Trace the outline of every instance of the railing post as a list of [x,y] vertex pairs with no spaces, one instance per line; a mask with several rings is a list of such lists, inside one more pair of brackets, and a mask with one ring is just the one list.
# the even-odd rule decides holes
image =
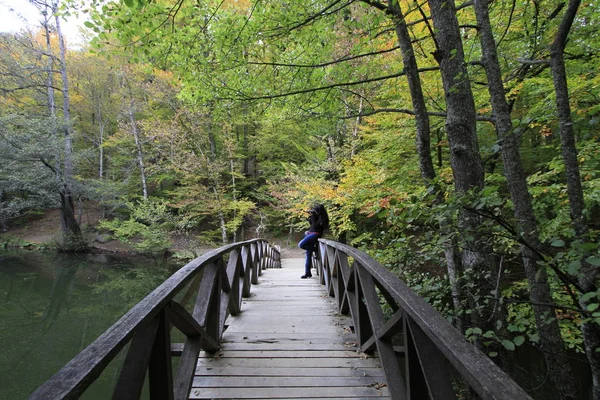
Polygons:
[[121,400],[138,399],[141,395],[152,352],[156,338],[160,320],[157,316],[140,327],[133,338],[122,366],[117,383],[114,388],[112,400]]
[[[406,356],[409,360],[411,374],[410,381],[411,393],[414,393],[415,386],[421,385],[418,390],[422,391],[426,391],[435,399],[447,399],[452,400],[456,399],[452,385],[451,378],[448,372],[448,363],[433,343],[416,323],[409,318],[405,316],[405,336],[411,345],[405,345],[406,351]],[[414,368],[418,368],[420,376],[415,380]]]
[[[220,290],[221,286],[220,281],[222,275],[219,272],[219,263],[216,261],[206,266],[203,278],[200,284],[199,293],[197,300],[196,306],[193,313],[194,318],[206,331],[209,336],[215,341],[219,342],[220,302]],[[204,341],[203,347],[206,351],[213,352],[219,349],[214,348]]]
[[228,297],[228,304],[230,315],[238,315],[241,310],[242,289],[241,286],[243,285],[240,280],[243,269],[243,264],[240,249],[236,249],[231,252],[226,270],[227,278],[229,279],[231,290],[227,297]]
[[148,366],[149,374],[149,391],[151,400],[173,400],[173,381],[171,357],[170,326],[167,312],[164,308],[159,314],[159,322]]
[[[378,296],[372,275],[360,264],[355,263],[354,267],[360,282],[360,287],[362,291],[365,302],[365,312],[368,316],[369,320],[369,327],[372,337],[369,348],[361,349],[366,352],[377,348],[382,366],[383,366],[390,391],[390,396],[393,400],[398,399],[404,399],[406,395],[408,383],[403,378],[401,369],[395,352],[393,346],[391,338],[385,337],[378,337],[378,332],[385,322],[384,315],[380,305]],[[426,390],[420,393],[424,396],[415,395],[415,396],[408,395],[408,399],[428,398]],[[361,332],[363,327],[364,314],[358,314],[361,318]]]
[[241,272],[243,277],[242,292],[242,297],[246,297],[250,296],[251,285],[252,269],[251,250],[250,246],[243,246],[241,250],[242,257],[243,267]]
[[336,298],[338,309],[341,314],[347,315],[349,312],[349,308],[348,299],[346,291],[347,281],[346,277],[350,275],[348,260],[347,254],[340,252],[338,258],[338,267],[337,274],[335,282],[337,288],[336,292]]
[[253,284],[257,284],[258,282],[259,269],[260,269],[258,254],[257,243],[251,243],[250,246],[251,264],[252,268],[251,273],[251,283]]

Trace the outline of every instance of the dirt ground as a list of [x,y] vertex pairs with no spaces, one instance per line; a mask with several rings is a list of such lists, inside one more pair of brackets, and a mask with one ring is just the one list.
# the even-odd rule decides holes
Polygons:
[[[0,243],[11,238],[18,238],[23,242],[39,245],[47,245],[51,247],[60,240],[60,213],[58,209],[48,211],[42,215],[32,217],[22,221],[19,225],[11,227],[5,232],[0,233]],[[135,253],[134,249],[130,246],[117,240],[100,240],[95,228],[102,215],[100,208],[93,205],[86,205],[81,213],[80,225],[89,244],[94,251],[112,253]],[[199,254],[206,250],[205,246],[200,246],[195,238],[178,235],[172,237],[173,245],[172,251],[184,251],[193,248]],[[282,258],[300,258],[304,256],[304,251],[300,249],[293,243],[289,246],[282,240],[269,240],[280,248]]]

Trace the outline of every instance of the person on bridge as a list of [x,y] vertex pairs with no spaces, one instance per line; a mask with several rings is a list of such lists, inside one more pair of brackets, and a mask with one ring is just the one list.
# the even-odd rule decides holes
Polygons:
[[305,274],[300,277],[304,279],[312,277],[311,271],[312,263],[312,255],[317,249],[318,239],[323,236],[324,231],[328,229],[329,225],[329,218],[325,207],[321,204],[317,204],[308,211],[309,215],[308,220],[310,226],[309,230],[305,232],[304,238],[299,242],[298,246],[306,251]]

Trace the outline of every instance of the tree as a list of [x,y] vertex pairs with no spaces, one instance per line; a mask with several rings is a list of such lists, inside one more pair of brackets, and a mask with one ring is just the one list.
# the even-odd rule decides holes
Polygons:
[[[564,56],[568,35],[580,4],[580,0],[570,0],[555,37],[550,47],[550,60],[559,119],[562,156],[565,166],[567,189],[569,200],[571,218],[577,240],[586,241],[589,230],[584,211],[585,205],[579,170],[577,152],[569,102],[569,96]],[[594,398],[600,398],[600,335],[600,327],[594,321],[584,321],[582,329],[588,358],[591,367],[593,379],[593,392]],[[580,298],[580,303],[583,309],[588,309],[588,302],[585,298],[586,293],[597,291],[597,280],[598,272],[597,268],[583,260],[579,281],[581,289]]]
[[75,212],[73,194],[73,143],[73,132],[70,112],[69,82],[67,72],[66,49],[65,40],[61,28],[61,21],[58,12],[59,0],[54,0],[49,6],[45,1],[37,6],[44,7],[44,11],[54,15],[55,21],[55,26],[59,47],[59,67],[62,83],[63,113],[63,119],[64,147],[62,171],[62,187],[59,192],[60,200],[61,224],[63,235],[63,245],[66,250],[74,250],[76,251],[86,249],[87,245],[84,240],[78,223],[75,217]]
[[[57,191],[58,195],[58,203],[61,214],[62,242],[61,247],[68,251],[77,251],[84,250],[87,246],[82,236],[81,231],[74,215],[73,192],[72,129],[71,125],[69,95],[69,86],[66,61],[66,49],[60,26],[60,19],[57,13],[58,2],[50,4],[42,1],[33,3],[44,17],[42,25],[44,30],[45,40],[45,49],[35,39],[22,36],[23,40],[18,40],[14,43],[21,43],[27,46],[25,52],[31,52],[31,59],[35,61],[36,66],[32,74],[28,75],[34,78],[23,85],[12,88],[6,88],[6,93],[17,92],[25,93],[30,88],[41,88],[43,79],[46,95],[44,103],[49,113],[42,118],[49,118],[51,130],[51,135],[57,135],[60,127],[63,134],[63,148],[50,157],[46,154],[42,157],[37,157],[43,165],[52,171],[60,185]],[[61,75],[61,92],[63,101],[62,114],[62,124],[58,123],[58,115],[55,100],[55,81],[54,76],[57,72]],[[24,76],[25,67],[16,64],[16,69],[11,74],[15,77]],[[53,43],[58,42],[59,56],[54,55]],[[54,17],[55,28],[50,26],[51,17]],[[55,29],[56,41],[52,39],[52,29]],[[44,57],[48,60],[47,65],[42,64]],[[58,72],[53,68],[58,60]],[[35,95],[41,100],[39,90]],[[39,115],[35,118],[41,119],[37,110],[33,112]],[[23,112],[22,108],[16,111]]]
[[508,189],[513,203],[515,219],[517,223],[517,240],[521,239],[522,243],[520,247],[522,252],[524,269],[529,283],[530,294],[541,344],[544,349],[544,357],[551,377],[550,381],[561,399],[572,399],[577,395],[572,378],[572,371],[569,365],[564,363],[566,356],[558,322],[554,317],[554,308],[545,305],[553,304],[552,295],[541,253],[542,247],[536,228],[537,224],[524,171],[522,167],[519,149],[519,140],[512,124],[510,106],[506,100],[504,87],[496,48],[497,48],[490,22],[487,2],[475,0],[474,4],[484,64],[499,143],[501,144],[501,152]]

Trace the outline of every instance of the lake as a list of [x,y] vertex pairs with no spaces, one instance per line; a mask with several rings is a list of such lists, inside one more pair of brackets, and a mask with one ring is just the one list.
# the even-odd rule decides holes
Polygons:
[[[0,379],[0,399],[14,400],[25,399],[41,384],[48,379],[117,320],[129,309],[185,263],[168,264],[163,260],[155,260],[143,258],[128,258],[90,254],[62,254],[51,252],[1,251],[0,256]],[[84,395],[83,399],[110,399],[122,359],[118,356]]]

